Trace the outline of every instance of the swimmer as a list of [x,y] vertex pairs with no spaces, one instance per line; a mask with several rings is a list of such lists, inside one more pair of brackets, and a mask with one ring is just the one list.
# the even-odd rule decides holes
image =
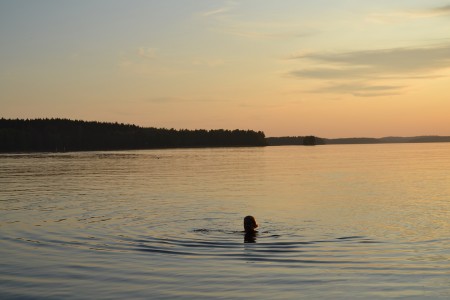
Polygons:
[[258,225],[256,222],[255,218],[252,216],[246,216],[244,219],[244,229],[246,233],[247,234],[251,234],[256,233],[255,229],[259,226]]
[[258,225],[254,217],[252,216],[246,216],[244,219],[244,231],[245,229],[244,243],[255,243],[256,241],[257,231],[254,229],[258,227]]

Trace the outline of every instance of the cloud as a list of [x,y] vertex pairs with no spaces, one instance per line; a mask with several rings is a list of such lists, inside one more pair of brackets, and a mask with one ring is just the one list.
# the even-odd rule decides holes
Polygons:
[[450,5],[441,6],[432,8],[414,9],[393,12],[383,13],[377,13],[371,14],[368,18],[369,21],[372,21],[384,23],[393,23],[408,19],[428,18],[444,16],[450,16]]
[[316,67],[318,68],[313,68],[291,71],[289,74],[293,76],[298,77],[317,79],[348,79],[373,76],[373,73],[371,74],[368,73],[368,68],[356,68],[350,67],[346,68],[324,67]]
[[217,9],[204,12],[201,15],[205,17],[213,16],[216,15],[224,13],[229,11],[231,9],[227,7],[222,7]]
[[353,83],[337,84],[333,84],[325,86],[315,90],[309,91],[315,93],[334,93],[351,94],[358,97],[373,97],[389,95],[396,95],[400,93],[404,86],[389,85],[373,85],[362,82],[351,82]]
[[276,39],[285,39],[301,37],[311,34],[311,30],[304,28],[304,25],[300,25],[297,23],[289,23],[284,20],[278,21],[267,20],[263,21],[248,21],[248,17],[244,20],[240,14],[236,11],[239,5],[236,1],[227,1],[223,7],[203,12],[199,15],[214,22],[207,27],[213,31],[218,33],[249,39],[257,40]]
[[180,67],[173,65],[169,65],[165,66],[157,65],[152,61],[141,60],[131,59],[124,57],[117,63],[117,67],[124,72],[135,75],[146,77],[159,77],[157,78],[165,77],[182,76],[186,76],[191,73],[190,71]]
[[192,62],[193,65],[201,66],[216,67],[221,66],[225,64],[225,61],[221,59],[197,59]]
[[435,14],[446,15],[450,15],[450,4],[448,5],[447,5],[435,8],[430,11],[437,13]]
[[416,74],[421,75],[450,67],[450,44],[419,48],[398,48],[340,53],[312,53],[294,57],[292,59],[307,59],[326,66],[322,66],[308,69],[292,71],[291,75],[301,77],[331,79],[354,78],[358,76],[368,78],[397,75],[401,74],[408,75]]
[[224,5],[224,6],[206,11],[202,12],[200,15],[203,17],[216,17],[221,16],[228,12],[232,11],[238,4],[237,2],[233,1],[226,1],[226,2]]
[[274,28],[270,29],[266,29],[257,25],[245,27],[245,25],[239,26],[234,25],[228,27],[221,30],[221,32],[226,34],[245,38],[261,40],[286,39],[303,37],[311,35],[311,33],[306,31],[286,28],[287,29],[280,29]]
[[[337,53],[323,52],[299,54],[290,58],[295,60],[312,62],[313,66],[292,71],[288,74],[294,77],[320,80],[325,81],[327,85],[310,92],[318,93],[346,93],[361,97],[371,97],[403,93],[406,86],[401,86],[389,84],[390,81],[406,80],[410,82],[415,79],[427,79],[441,77],[438,73],[450,68],[450,44],[443,44],[426,47],[397,48]],[[330,85],[329,81],[336,82]],[[355,80],[361,81],[355,83]]]
[[192,103],[194,102],[199,103],[218,102],[222,102],[226,100],[222,99],[219,99],[221,98],[202,96],[196,97],[188,97],[166,96],[158,96],[156,97],[151,97],[146,99],[145,102],[153,103],[158,104],[162,104],[183,103]]
[[153,48],[143,47],[139,47],[138,50],[138,55],[143,58],[149,59],[153,59],[156,57],[156,53],[157,49]]
[[162,96],[160,97],[155,97],[149,98],[145,100],[146,102],[157,103],[170,103],[179,102],[183,102],[183,98],[175,97]]

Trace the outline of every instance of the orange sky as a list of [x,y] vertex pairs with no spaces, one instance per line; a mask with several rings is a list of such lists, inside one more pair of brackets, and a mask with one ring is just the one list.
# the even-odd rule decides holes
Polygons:
[[300,1],[296,0],[276,1],[255,0],[241,1],[214,1],[198,0],[176,1],[42,1],[0,1],[0,118],[32,118],[51,117],[131,123],[143,126],[178,128],[214,128],[263,130],[267,136],[302,135],[316,135],[321,137],[450,135],[450,96],[450,2],[433,0],[365,1]]

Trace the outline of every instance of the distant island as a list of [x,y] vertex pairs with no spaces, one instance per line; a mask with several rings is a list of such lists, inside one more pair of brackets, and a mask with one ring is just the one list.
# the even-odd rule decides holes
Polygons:
[[372,138],[338,138],[334,139],[322,138],[311,136],[305,136],[307,137],[299,136],[286,137],[270,137],[266,138],[267,142],[269,146],[294,145],[324,145],[347,144],[375,144],[398,143],[429,143],[450,142],[450,136],[427,136],[405,137],[394,137]]
[[8,119],[0,118],[0,152],[55,152],[78,151],[149,149],[166,148],[213,147],[266,146],[267,142],[263,131],[241,130],[190,130],[184,129],[180,130],[161,128],[146,128],[128,124],[97,122],[92,122],[64,119],[33,119],[29,120],[17,119]]

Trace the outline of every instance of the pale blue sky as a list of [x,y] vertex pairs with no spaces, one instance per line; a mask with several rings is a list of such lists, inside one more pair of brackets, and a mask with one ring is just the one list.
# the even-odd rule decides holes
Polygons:
[[365,1],[361,0],[274,1],[262,0],[236,1],[205,0],[125,1],[100,0],[86,1],[46,1],[0,0],[0,117],[15,118],[54,117],[132,123],[144,126],[184,128],[236,128],[262,130],[269,136],[314,134],[325,137],[438,134],[450,136],[450,124],[447,115],[450,110],[448,89],[450,70],[450,1],[430,0]]

